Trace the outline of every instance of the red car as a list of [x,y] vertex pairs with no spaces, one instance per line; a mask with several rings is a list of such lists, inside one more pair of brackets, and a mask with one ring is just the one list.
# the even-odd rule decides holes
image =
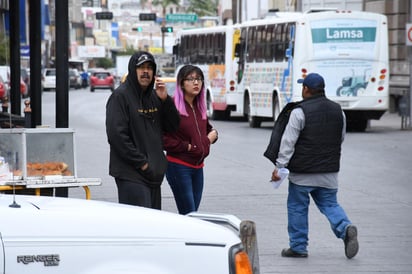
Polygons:
[[7,91],[7,86],[2,77],[0,75],[0,101],[4,99],[4,97],[6,97],[8,92]]
[[115,84],[115,80],[111,72],[107,71],[93,71],[90,77],[90,90],[92,93],[96,89],[110,89],[113,93]]

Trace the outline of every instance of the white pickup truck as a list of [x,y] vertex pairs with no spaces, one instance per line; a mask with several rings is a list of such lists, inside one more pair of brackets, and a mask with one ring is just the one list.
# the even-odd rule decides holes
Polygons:
[[198,274],[205,273],[252,274],[251,266],[247,255],[236,232],[224,226],[190,217],[163,211],[99,201],[38,196],[8,195],[0,194],[0,274],[40,273],[113,274],[137,273],[146,274]]

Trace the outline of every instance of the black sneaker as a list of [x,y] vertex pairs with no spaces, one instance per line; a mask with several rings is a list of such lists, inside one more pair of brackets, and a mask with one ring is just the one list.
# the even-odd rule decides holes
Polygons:
[[345,253],[346,257],[349,259],[353,258],[358,252],[359,248],[359,244],[357,238],[357,229],[355,225],[348,225],[346,229],[345,238],[344,237]]
[[308,257],[308,254],[306,253],[300,253],[296,252],[289,248],[284,248],[286,249],[283,249],[281,253],[282,257],[287,257],[300,258],[304,258]]

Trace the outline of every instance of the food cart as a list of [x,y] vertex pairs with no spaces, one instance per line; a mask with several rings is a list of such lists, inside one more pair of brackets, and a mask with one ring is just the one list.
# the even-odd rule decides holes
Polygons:
[[11,128],[9,129],[0,129],[0,191],[8,190],[31,189],[35,189],[36,195],[41,195],[41,188],[78,187],[83,187],[86,193],[86,198],[90,200],[90,193],[89,186],[101,185],[101,179],[97,178],[80,178],[77,176],[75,147],[74,136],[74,130],[66,128]]

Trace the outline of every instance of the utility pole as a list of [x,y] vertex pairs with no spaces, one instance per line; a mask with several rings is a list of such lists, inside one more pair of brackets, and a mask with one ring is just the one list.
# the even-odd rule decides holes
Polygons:
[[[408,49],[409,69],[409,122],[407,126],[410,129],[412,129],[412,46],[409,46]],[[409,3],[409,22],[411,22],[412,24],[412,0],[410,0]],[[412,37],[412,33],[410,33],[406,34],[409,36],[410,34]],[[410,31],[411,32],[412,32],[412,30]]]

